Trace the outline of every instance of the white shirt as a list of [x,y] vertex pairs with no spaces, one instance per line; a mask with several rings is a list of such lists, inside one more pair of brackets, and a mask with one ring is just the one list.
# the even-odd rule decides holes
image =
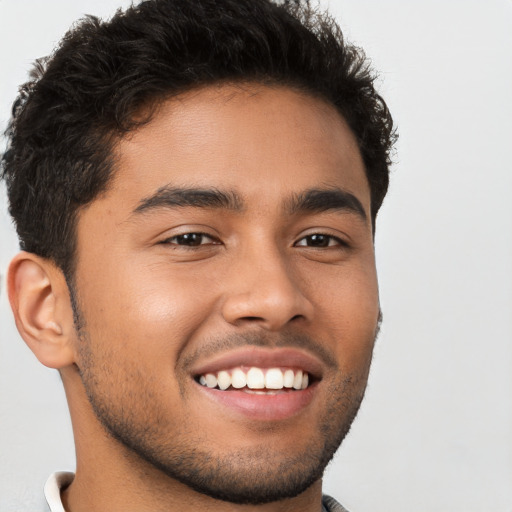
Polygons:
[[66,512],[63,506],[61,498],[61,490],[67,487],[74,479],[74,473],[68,472],[56,472],[49,477],[44,487],[44,493],[50,512]]

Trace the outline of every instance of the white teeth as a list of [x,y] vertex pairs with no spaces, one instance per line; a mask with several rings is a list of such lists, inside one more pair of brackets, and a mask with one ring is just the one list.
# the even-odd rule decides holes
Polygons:
[[277,368],[273,368],[268,370],[267,371],[265,377],[265,387],[268,389],[283,389],[283,374],[281,370]]
[[220,371],[216,374],[208,373],[199,376],[199,383],[203,386],[210,388],[217,388],[224,391],[230,388],[239,389],[258,394],[276,394],[276,392],[284,392],[283,389],[288,389],[303,390],[309,387],[309,374],[300,370],[285,369],[284,371],[279,368],[262,369],[257,367],[252,367],[246,372],[239,367],[231,370],[224,370]]
[[231,378],[230,374],[226,371],[220,371],[217,376],[217,380],[219,388],[219,389],[224,390],[225,390],[231,386]]
[[299,370],[299,371],[295,373],[294,379],[293,386],[294,389],[299,390],[302,388],[302,382],[303,374],[301,370]]
[[285,371],[283,380],[283,384],[285,388],[292,388],[293,386],[294,378],[294,374],[293,370],[289,369]]
[[213,388],[217,386],[217,379],[215,375],[211,374],[206,374],[205,376],[206,386],[210,388]]
[[262,370],[258,368],[252,367],[247,373],[247,386],[251,389],[263,389],[265,386],[265,377]]
[[246,374],[240,369],[238,368],[233,371],[231,378],[233,388],[239,389],[243,388],[247,385],[247,381]]

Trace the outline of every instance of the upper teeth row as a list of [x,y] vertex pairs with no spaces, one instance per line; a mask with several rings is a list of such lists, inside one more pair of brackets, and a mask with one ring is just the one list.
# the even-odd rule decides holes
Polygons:
[[218,388],[222,390],[227,390],[230,386],[237,389],[247,387],[251,389],[270,389],[277,390],[285,388],[292,388],[298,390],[307,388],[309,381],[308,373],[298,370],[288,369],[284,371],[278,368],[272,368],[265,370],[255,367],[251,367],[247,372],[240,368],[236,368],[230,371],[220,371],[215,374],[209,373],[200,376],[199,383],[210,388]]

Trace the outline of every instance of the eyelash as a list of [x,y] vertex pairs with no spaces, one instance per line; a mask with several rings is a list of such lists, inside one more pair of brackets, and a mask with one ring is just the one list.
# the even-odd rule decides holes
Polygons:
[[[202,246],[207,245],[220,245],[221,243],[219,240],[210,235],[206,233],[198,232],[189,232],[185,233],[182,233],[166,239],[160,243],[190,248]],[[190,244],[182,243],[184,244],[177,243],[178,239],[186,240],[186,237],[194,237],[192,236],[200,237],[200,241],[204,241],[204,238],[208,238],[211,242],[206,244],[202,243],[194,244],[195,243]]]
[[[320,249],[332,247],[348,247],[348,244],[342,239],[333,235],[322,233],[313,233],[307,235],[303,237],[294,244],[294,246],[308,247],[313,248],[318,248]],[[327,240],[327,245],[316,245],[318,246],[312,245],[313,246],[305,245],[299,245],[299,243],[308,239],[312,239],[316,237],[320,239]],[[330,243],[334,241],[336,243]]]
[[[208,245],[221,245],[220,241],[214,237],[206,233],[198,232],[189,232],[176,235],[166,239],[160,243],[190,248]],[[348,247],[348,244],[340,238],[333,235],[322,233],[313,233],[305,236],[298,240],[294,245],[296,247],[308,247],[317,249],[321,249],[339,246],[344,247]],[[317,245],[312,245],[302,244],[299,242],[308,241],[314,241],[315,237],[319,237],[317,241],[327,241],[327,245],[322,245],[322,242]],[[199,243],[193,243],[189,244],[185,243],[179,243],[179,239],[186,243],[186,237],[199,237]],[[206,238],[211,241],[207,243],[201,243]]]

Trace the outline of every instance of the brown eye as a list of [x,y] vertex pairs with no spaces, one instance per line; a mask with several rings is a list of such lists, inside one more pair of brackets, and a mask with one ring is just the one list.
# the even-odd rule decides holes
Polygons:
[[330,241],[330,237],[323,235],[312,235],[307,237],[306,236],[307,245],[311,247],[325,247],[329,246]]
[[185,233],[183,234],[177,235],[164,241],[164,243],[175,245],[190,247],[197,247],[202,245],[213,244],[219,243],[210,236],[203,233]]
[[305,237],[298,241],[295,245],[303,247],[322,248],[344,245],[343,241],[336,237],[330,235],[322,234],[313,234]]

